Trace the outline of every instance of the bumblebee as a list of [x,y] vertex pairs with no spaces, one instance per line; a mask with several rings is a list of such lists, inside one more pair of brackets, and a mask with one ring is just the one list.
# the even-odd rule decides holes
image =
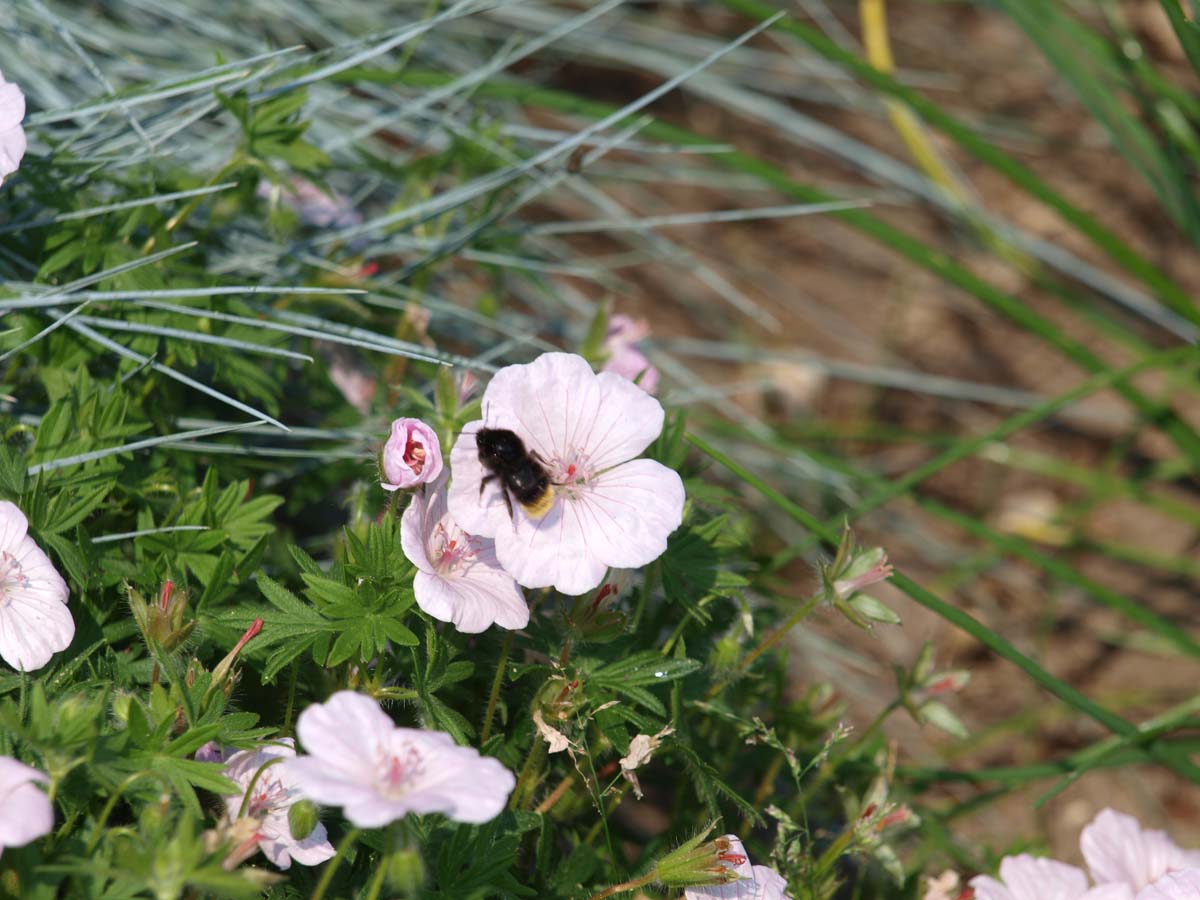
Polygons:
[[481,480],[480,491],[481,496],[485,486],[495,480],[499,480],[510,516],[514,515],[512,499],[516,500],[530,519],[539,519],[545,516],[553,506],[555,491],[544,461],[535,451],[527,450],[521,438],[511,430],[482,427],[475,433],[480,463],[490,473]]

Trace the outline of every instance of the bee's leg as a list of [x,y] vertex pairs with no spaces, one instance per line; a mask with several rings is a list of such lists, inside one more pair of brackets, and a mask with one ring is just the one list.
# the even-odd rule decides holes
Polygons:
[[514,526],[515,528],[516,524],[515,511],[510,497],[509,492],[506,488],[502,488],[502,495],[505,501],[506,505]]
[[493,474],[489,474],[481,479],[479,492],[479,496],[481,499],[485,487],[491,482],[495,480],[497,476]]

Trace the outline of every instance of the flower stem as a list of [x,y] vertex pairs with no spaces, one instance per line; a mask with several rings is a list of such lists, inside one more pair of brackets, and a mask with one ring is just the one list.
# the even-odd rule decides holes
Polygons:
[[593,895],[589,900],[602,900],[613,895],[637,889],[653,881],[653,873],[616,885],[610,887]]
[[332,881],[333,877],[341,862],[353,844],[361,834],[361,830],[353,827],[344,837],[335,855],[325,867],[320,880],[309,900],[322,900]]
[[490,734],[494,714],[502,684],[506,667],[513,640],[513,631],[508,631],[505,636],[496,670],[487,705],[481,735],[480,744],[485,744]]
[[[782,624],[761,641],[753,650],[742,659],[738,666],[739,675],[748,670],[758,658],[773,647],[797,624],[816,608],[821,601],[823,595],[817,593],[802,605]],[[730,678],[713,686],[706,695],[706,699],[711,699],[731,684],[734,679]]]
[[284,721],[282,731],[285,734],[292,734],[292,721],[294,710],[298,676],[298,658],[292,661],[289,682],[289,689]]
[[365,900],[378,900],[381,892],[385,876],[387,871],[390,853],[380,860]]

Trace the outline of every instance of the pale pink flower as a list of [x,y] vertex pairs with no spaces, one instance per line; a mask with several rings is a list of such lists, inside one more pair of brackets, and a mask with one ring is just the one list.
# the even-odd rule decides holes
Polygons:
[[998,880],[988,876],[978,876],[969,881],[977,900],[1085,900],[1121,900],[1123,895],[1105,893],[1103,889],[1090,889],[1086,874],[1079,868],[1051,859],[1034,857],[1028,854],[1006,857],[1001,861]]
[[75,627],[67,605],[68,587],[47,556],[27,534],[28,522],[21,510],[11,502],[0,500],[0,658],[18,671],[33,671],[46,665],[53,653],[66,649],[74,638]]
[[[288,869],[293,860],[307,866],[317,865],[336,855],[323,824],[318,823],[306,837],[299,839],[292,836],[288,816],[292,805],[302,798],[291,773],[280,763],[268,764],[274,759],[293,759],[295,755],[291,739],[286,739],[279,745],[266,745],[256,750],[237,751],[227,759],[224,774],[241,788],[239,794],[224,797],[229,821],[233,822],[243,815],[258,822],[254,839],[266,858],[281,869]],[[246,792],[252,780],[255,786],[243,810]]]
[[434,430],[421,420],[413,418],[398,418],[392,423],[390,436],[384,446],[381,456],[381,467],[384,480],[381,485],[385,490],[392,491],[411,487],[436,480],[443,470],[443,463],[440,442]]
[[[608,568],[639,568],[658,558],[666,549],[668,535],[681,524],[685,495],[679,474],[655,461],[636,458],[661,432],[665,413],[657,400],[625,378],[610,372],[594,373],[582,356],[547,352],[530,364],[508,366],[495,374],[482,399],[485,420],[467,423],[451,452],[452,481],[449,496],[449,508],[456,521],[471,534],[495,538],[498,561],[523,587],[553,587],[565,594],[578,595],[598,587]],[[499,480],[482,483],[488,473],[480,462],[474,434],[483,427],[512,430],[545,465],[555,492],[549,512],[533,519],[515,502],[511,515]]]
[[21,123],[25,115],[25,97],[16,84],[5,81],[0,73],[0,183],[17,170],[26,150],[27,142]]
[[1136,818],[1105,808],[1082,831],[1080,841],[1081,850],[1096,884],[1125,884],[1135,893],[1170,872],[1200,867],[1200,852],[1184,850],[1178,846],[1162,831],[1143,829]]
[[374,699],[349,691],[340,691],[323,704],[310,705],[298,718],[297,733],[308,754],[282,763],[300,793],[317,803],[343,807],[346,820],[361,828],[379,828],[409,814],[443,813],[455,821],[479,824],[493,819],[503,811],[516,779],[498,760],[480,755],[474,748],[457,746],[448,733],[397,727]]
[[37,770],[10,757],[0,755],[0,852],[6,847],[18,847],[49,833],[53,827],[54,815],[51,801],[35,784],[48,782],[47,776]]
[[498,563],[493,540],[468,534],[456,524],[447,509],[447,477],[443,476],[414,496],[401,518],[401,542],[405,556],[419,569],[413,581],[416,600],[420,608],[435,618],[452,623],[461,632],[478,633],[495,624],[510,630],[522,628],[528,624],[529,610],[522,591],[513,578]]
[[787,886],[786,880],[772,869],[759,865],[752,865],[740,839],[734,835],[725,835],[720,841],[729,845],[727,850],[722,850],[719,858],[723,866],[737,873],[739,880],[727,884],[687,888],[684,893],[685,900],[790,900],[785,893]]
[[276,199],[294,210],[303,222],[321,228],[341,228],[360,224],[363,220],[362,214],[352,207],[348,199],[339,193],[328,194],[308,180],[298,176],[293,176],[286,187],[273,184],[265,179],[259,181],[256,194],[262,199]]
[[648,336],[650,329],[645,321],[621,314],[611,316],[603,348],[608,356],[601,370],[615,373],[637,383],[649,393],[655,393],[659,382],[659,372],[636,346],[637,342]]
[[1153,883],[1137,893],[1136,900],[1197,900],[1200,896],[1200,869],[1188,869],[1175,872],[1167,873]]

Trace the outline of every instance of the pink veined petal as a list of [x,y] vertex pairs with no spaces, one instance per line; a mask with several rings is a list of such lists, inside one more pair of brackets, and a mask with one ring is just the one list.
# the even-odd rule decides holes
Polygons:
[[406,797],[395,800],[385,798],[378,794],[373,794],[368,797],[355,797],[343,803],[343,812],[346,819],[358,828],[376,828],[385,826],[401,818],[414,811]]
[[501,565],[524,587],[533,588],[552,586],[564,594],[577,595],[590,591],[601,583],[608,568],[590,543],[591,518],[582,514],[582,504],[560,500],[545,518],[538,520],[519,520],[517,531],[503,530],[496,536],[496,553]]
[[569,450],[586,452],[588,465],[594,471],[610,467],[638,456],[661,432],[664,414],[660,403],[627,379],[610,372],[595,374],[586,360],[572,353],[546,353],[527,365],[506,367],[494,376],[482,399],[487,426],[513,429],[546,460],[564,456]]
[[68,586],[49,558],[37,545],[27,534],[13,553],[22,569],[22,574],[31,584],[30,589],[54,598],[65,605],[69,595]]
[[320,804],[342,806],[352,803],[365,803],[378,796],[373,777],[374,759],[365,759],[360,762],[357,771],[350,773],[334,768],[324,759],[301,755],[282,764],[288,774],[289,779],[302,796]]
[[281,869],[288,869],[292,860],[307,866],[317,865],[331,858],[337,852],[329,841],[325,826],[319,822],[307,837],[297,841],[291,834],[286,809],[268,816],[259,832],[262,837],[259,846],[264,856]]
[[1014,900],[1079,900],[1089,887],[1085,873],[1076,867],[1051,859],[1037,858],[1027,854],[1003,858],[999,872],[1002,881],[1011,891]]
[[0,551],[6,551],[15,554],[27,533],[28,523],[26,517],[16,505],[8,501],[0,501]]
[[414,579],[414,589],[418,605],[430,615],[442,621],[451,622],[460,632],[478,634],[494,624],[510,630],[526,627],[529,619],[528,607],[523,595],[513,578],[497,565],[485,565],[477,559],[462,571],[443,575],[419,572]]
[[564,490],[553,511],[540,521],[518,517],[515,533],[510,526],[497,534],[496,549],[500,563],[525,588],[552,586],[565,594],[578,595],[598,587],[608,568],[636,568],[650,563],[665,551],[669,534],[681,524],[685,496],[679,474],[652,460],[637,459],[611,469],[572,491]]
[[[372,698],[352,691],[338,691],[323,704],[314,704],[303,711],[297,721],[297,734],[303,747],[311,756],[320,758],[330,775],[344,775],[350,781],[362,783],[364,772],[373,774],[375,748],[387,740],[395,726],[391,719]],[[335,802],[313,797],[321,802]]]
[[992,877],[980,875],[971,879],[969,883],[974,895],[975,900],[1016,900],[1013,893],[1003,883]]
[[405,556],[421,573],[433,573],[433,567],[428,556],[426,541],[428,533],[428,491],[428,487],[423,491],[415,493],[401,517],[401,545]]
[[449,512],[456,523],[470,534],[492,538],[504,527],[511,527],[511,521],[500,484],[496,479],[485,486],[481,483],[488,474],[479,461],[475,435],[484,422],[475,420],[464,427],[451,450],[450,459],[452,478],[448,494]]
[[27,140],[24,130],[18,126],[8,130],[0,130],[0,183],[4,182],[3,177],[14,173],[19,167],[27,148]]
[[9,82],[4,82],[0,75],[0,132],[18,128],[25,115],[26,109],[25,97],[17,85]]
[[456,821],[477,824],[489,821],[502,812],[515,785],[514,775],[496,759],[479,754],[474,748],[461,747],[441,741],[433,745],[428,742],[431,735],[421,733],[414,741],[422,754],[423,768],[405,794],[405,802],[414,813],[442,812]]
[[1137,893],[1136,900],[1198,900],[1200,896],[1200,868],[1191,868],[1166,874]]
[[1184,850],[1176,845],[1163,831],[1144,830],[1134,817],[1105,808],[1081,831],[1080,849],[1097,884],[1116,882],[1128,884],[1135,892],[1171,870],[1200,867],[1200,853]]
[[1108,883],[1090,888],[1079,900],[1135,900],[1134,890],[1130,886],[1123,883]]
[[56,596],[35,586],[30,588],[9,588],[0,602],[0,658],[18,671],[33,671],[46,665],[55,653],[67,648],[74,636],[75,627],[70,611]]
[[22,846],[37,838],[49,833],[53,827],[54,819],[53,806],[45,793],[29,781],[14,787],[0,795],[0,847],[13,847]]

